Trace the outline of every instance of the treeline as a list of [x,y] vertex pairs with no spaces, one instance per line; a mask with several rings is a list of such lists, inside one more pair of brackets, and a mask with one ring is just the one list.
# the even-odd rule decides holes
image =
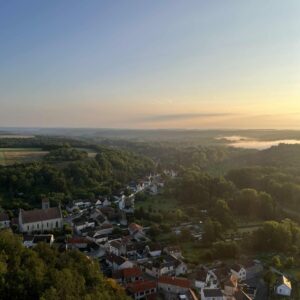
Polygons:
[[238,188],[253,188],[259,191],[265,192],[271,195],[274,200],[281,206],[285,208],[291,208],[299,212],[300,204],[300,174],[297,169],[283,168],[254,167],[253,167],[249,168],[243,168],[230,171],[227,176],[228,180],[232,181]]
[[85,151],[80,150],[73,148],[68,144],[65,144],[64,146],[50,151],[44,158],[46,161],[55,162],[71,161],[80,160],[84,159],[88,157],[88,153]]
[[199,142],[192,143],[189,139],[186,143],[183,138],[182,142],[177,141],[169,142],[156,141],[151,143],[138,141],[135,142],[126,140],[115,140],[105,139],[100,142],[100,144],[112,147],[127,149],[136,153],[147,156],[159,163],[162,168],[170,168],[178,170],[192,167],[198,170],[222,172],[224,163],[249,154],[257,151],[254,150],[249,150],[226,147],[227,146],[219,146],[199,145]]
[[300,242],[300,228],[298,224],[288,219],[285,219],[280,222],[274,221],[267,221],[259,228],[253,231],[249,236],[238,243],[234,241],[224,241],[220,239],[213,242],[212,241],[210,249],[206,252],[207,258],[214,259],[234,258],[238,257],[242,254],[265,253],[281,253],[285,255],[290,255],[289,260],[294,259],[294,256],[298,258],[300,254],[300,250],[299,246]]
[[95,158],[88,158],[86,154],[74,149],[66,147],[50,151],[45,161],[25,164],[18,164],[10,166],[4,166],[0,167],[0,194],[3,198],[2,205],[5,208],[13,208],[22,207],[26,208],[39,205],[41,197],[46,196],[55,201],[68,201],[73,197],[88,198],[92,198],[99,194],[104,195],[109,194],[114,190],[119,188],[131,180],[142,176],[154,170],[154,163],[149,159],[126,151],[109,149],[102,147],[99,151]]
[[238,216],[244,216],[248,218],[267,220],[269,220],[277,217],[278,211],[277,204],[271,195],[265,192],[260,192],[254,189],[238,187],[230,180],[224,177],[214,177],[208,174],[192,170],[186,170],[182,176],[172,183],[171,191],[174,197],[175,197],[186,206],[191,206],[200,210],[207,209],[211,216],[215,216],[219,220],[223,220],[223,223],[229,223],[226,220],[226,212],[234,214]]
[[65,145],[69,145],[72,147],[88,147],[93,146],[84,141],[77,139],[73,139],[65,137],[47,136],[37,136],[33,137],[23,138],[18,137],[2,138],[0,136],[0,148],[40,148],[46,151],[56,149],[64,146]]
[[111,300],[109,299],[123,300],[128,299],[123,289],[114,282],[104,278],[100,270],[98,262],[90,259],[76,250],[61,252],[42,243],[32,249],[28,249],[23,246],[19,238],[8,230],[0,231],[0,299],[45,300],[67,299],[78,300],[98,300]]

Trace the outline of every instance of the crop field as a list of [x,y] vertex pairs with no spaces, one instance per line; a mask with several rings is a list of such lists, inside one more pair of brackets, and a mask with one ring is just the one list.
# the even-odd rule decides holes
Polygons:
[[42,151],[41,149],[37,148],[0,148],[0,165],[10,165],[15,163],[28,162],[34,160],[40,159],[42,157],[46,154],[47,154],[47,151]]

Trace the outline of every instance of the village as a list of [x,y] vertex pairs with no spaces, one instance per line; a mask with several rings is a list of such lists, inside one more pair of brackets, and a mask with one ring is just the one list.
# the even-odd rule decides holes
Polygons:
[[[62,251],[77,249],[87,256],[99,261],[102,271],[106,277],[111,278],[124,287],[128,295],[135,299],[156,299],[217,300],[268,299],[268,290],[262,276],[264,269],[264,264],[256,259],[249,259],[241,261],[236,261],[230,264],[221,261],[190,267],[182,253],[180,243],[165,245],[152,241],[149,231],[149,227],[145,227],[135,221],[134,217],[136,196],[142,192],[152,196],[159,194],[164,188],[164,179],[166,175],[171,179],[178,175],[172,170],[166,170],[161,174],[149,175],[139,180],[130,182],[125,188],[114,192],[110,197],[98,197],[94,200],[86,199],[74,200],[65,207],[51,207],[49,199],[42,199],[41,208],[28,211],[20,209],[18,218],[10,219],[5,212],[0,213],[0,228],[16,228],[22,234],[24,247],[31,248],[41,242],[57,247]],[[284,274],[278,273],[276,284],[273,288],[275,295],[280,296],[290,297],[292,293],[292,283]],[[173,228],[175,232],[180,232],[183,228],[191,226],[191,223],[183,223]],[[202,233],[199,225],[193,237],[201,240]]]

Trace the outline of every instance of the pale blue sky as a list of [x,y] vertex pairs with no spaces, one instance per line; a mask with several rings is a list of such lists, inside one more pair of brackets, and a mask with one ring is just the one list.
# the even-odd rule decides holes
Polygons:
[[72,0],[44,1],[0,1],[0,126],[52,126],[149,128],[172,127],[200,128],[231,127],[297,127],[299,123],[300,103],[300,1],[259,0],[243,1],[238,0],[200,1],[140,1],[76,1]]

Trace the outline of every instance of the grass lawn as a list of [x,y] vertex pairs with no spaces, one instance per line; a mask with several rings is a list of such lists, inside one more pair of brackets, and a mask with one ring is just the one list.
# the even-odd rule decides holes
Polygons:
[[0,148],[0,164],[2,165],[6,165],[13,164],[19,162],[24,162],[38,159],[44,156],[47,152],[48,151],[43,151],[39,148]]
[[185,260],[186,261],[190,263],[195,264],[205,263],[208,261],[207,260],[204,256],[206,252],[207,249],[204,248],[199,245],[199,243],[192,241],[190,242],[188,242],[180,243],[180,248],[181,246],[183,256]]
[[161,195],[156,195],[158,196],[150,196],[146,198],[148,199],[141,201],[136,201],[135,204],[135,208],[137,209],[142,207],[142,208],[147,211],[150,206],[153,212],[158,212],[159,210],[166,211],[170,211],[175,210],[179,207],[174,199],[168,199]]

